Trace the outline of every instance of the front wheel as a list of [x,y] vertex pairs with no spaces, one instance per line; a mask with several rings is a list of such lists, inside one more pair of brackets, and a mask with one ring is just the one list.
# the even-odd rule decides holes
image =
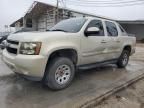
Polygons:
[[50,88],[54,90],[58,90],[66,88],[72,81],[74,77],[75,70],[73,62],[69,59],[64,57],[57,57],[59,58],[54,58],[50,63],[50,64],[46,70],[46,74],[44,83]]
[[129,60],[129,56],[130,52],[126,50],[123,50],[123,51],[119,59],[118,60],[117,65],[119,68],[123,68],[127,66]]

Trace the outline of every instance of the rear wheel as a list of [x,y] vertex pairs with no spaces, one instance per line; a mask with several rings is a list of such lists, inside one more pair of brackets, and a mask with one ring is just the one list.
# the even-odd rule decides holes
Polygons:
[[117,63],[117,65],[119,68],[123,68],[127,66],[129,60],[129,56],[130,52],[127,50],[123,50],[123,51]]
[[72,81],[74,77],[75,70],[73,62],[69,59],[64,57],[59,57],[54,59],[49,63],[51,64],[47,67],[46,72],[46,74],[44,83],[50,88],[54,90],[58,90],[63,89],[70,85],[70,84]]

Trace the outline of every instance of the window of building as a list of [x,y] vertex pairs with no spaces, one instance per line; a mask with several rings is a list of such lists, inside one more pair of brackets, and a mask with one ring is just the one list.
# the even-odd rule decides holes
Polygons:
[[26,21],[26,27],[31,28],[32,28],[32,19],[28,18]]

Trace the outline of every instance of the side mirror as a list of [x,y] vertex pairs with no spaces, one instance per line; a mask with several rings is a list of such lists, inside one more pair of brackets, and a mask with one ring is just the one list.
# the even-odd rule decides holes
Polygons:
[[86,37],[87,36],[91,34],[95,34],[100,32],[100,29],[97,27],[92,27],[88,28],[85,32]]

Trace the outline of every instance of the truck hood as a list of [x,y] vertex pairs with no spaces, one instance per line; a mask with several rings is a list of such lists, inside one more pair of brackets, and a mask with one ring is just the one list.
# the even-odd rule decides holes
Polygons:
[[59,31],[51,31],[49,32],[24,32],[20,33],[12,34],[9,36],[8,37],[9,40],[13,40],[21,42],[28,42],[31,41],[29,42],[34,41],[42,41],[46,39],[54,38],[58,39],[64,37],[66,37],[73,34],[74,33],[67,33]]

